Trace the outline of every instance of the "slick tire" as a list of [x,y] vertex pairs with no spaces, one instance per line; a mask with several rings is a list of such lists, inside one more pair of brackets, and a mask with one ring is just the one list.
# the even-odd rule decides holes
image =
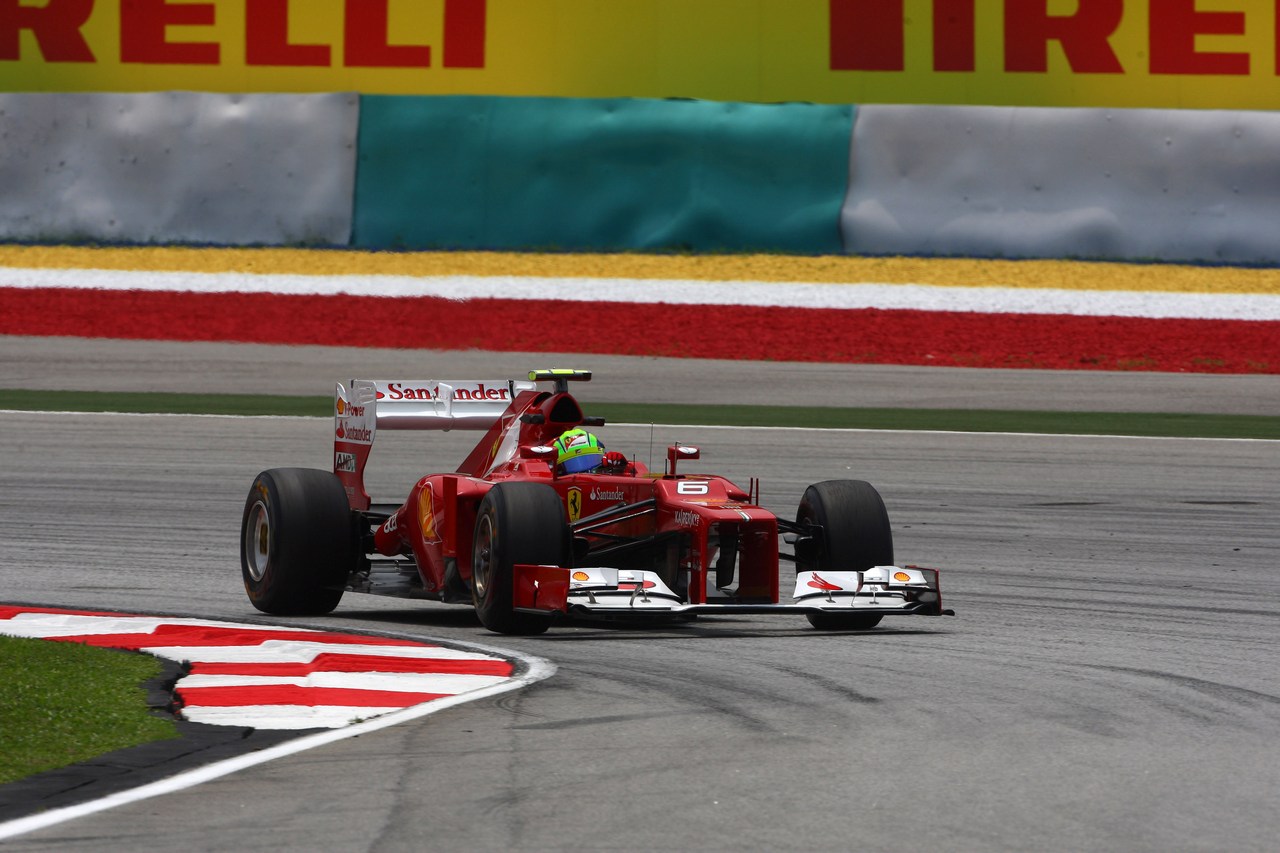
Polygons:
[[274,615],[319,615],[331,612],[343,596],[345,580],[357,561],[357,543],[351,512],[342,483],[332,473],[315,469],[285,468],[264,471],[255,479],[245,503],[242,518],[241,545],[242,575],[247,595],[256,609]]
[[550,614],[517,613],[513,606],[514,564],[570,565],[571,548],[567,518],[561,498],[550,486],[538,483],[499,483],[491,488],[479,505],[473,540],[471,581],[473,602],[480,621],[489,631],[511,635],[527,635],[545,632],[553,620]]
[[[848,570],[864,571],[876,565],[892,565],[894,560],[892,533],[886,508],[877,490],[867,482],[859,480],[834,480],[814,484],[806,489],[797,511],[797,522],[802,524],[807,521],[822,528],[819,535],[803,543],[796,543],[797,571]],[[806,617],[813,627],[823,630],[863,630],[874,628],[883,618],[878,614],[809,613]]]

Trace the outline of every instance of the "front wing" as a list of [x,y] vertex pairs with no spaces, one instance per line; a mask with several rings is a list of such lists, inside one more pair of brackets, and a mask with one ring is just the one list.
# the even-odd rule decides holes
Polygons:
[[555,612],[572,615],[631,616],[674,614],[750,613],[851,613],[891,615],[954,615],[954,611],[943,610],[937,570],[917,567],[878,566],[865,571],[799,571],[790,601],[781,603],[747,603],[737,600],[732,589],[708,589],[705,603],[691,603],[666,585],[655,572],[606,568],[567,569],[562,567],[519,564],[515,566],[513,604],[517,610],[527,612]]

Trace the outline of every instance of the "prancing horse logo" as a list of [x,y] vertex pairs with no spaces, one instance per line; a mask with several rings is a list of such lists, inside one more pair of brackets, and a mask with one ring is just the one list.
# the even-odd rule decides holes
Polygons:
[[578,521],[581,515],[583,495],[582,489],[578,487],[572,487],[567,491],[566,498],[566,505],[570,523]]

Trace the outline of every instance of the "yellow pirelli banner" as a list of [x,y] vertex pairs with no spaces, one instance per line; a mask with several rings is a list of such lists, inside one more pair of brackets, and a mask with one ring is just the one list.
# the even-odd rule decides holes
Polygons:
[[0,89],[7,91],[98,91],[327,92],[593,97],[673,97],[756,102],[900,103],[1266,109],[1280,107],[1277,0],[0,0]]

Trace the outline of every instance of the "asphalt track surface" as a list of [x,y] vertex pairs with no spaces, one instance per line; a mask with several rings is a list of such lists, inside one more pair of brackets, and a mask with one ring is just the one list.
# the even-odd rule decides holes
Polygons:
[[[1280,782],[1280,580],[1277,575],[1280,455],[1274,442],[610,426],[601,431],[610,446],[645,458],[674,440],[702,445],[701,470],[763,480],[763,503],[789,515],[808,482],[858,476],[879,486],[894,522],[898,560],[942,567],[945,600],[957,618],[904,618],[856,635],[822,634],[795,617],[720,617],[677,628],[562,627],[535,639],[486,635],[466,609],[349,595],[333,616],[304,624],[493,644],[551,660],[557,675],[525,690],[254,767],[204,785],[21,836],[5,844],[15,850],[257,849],[760,850],[1272,850],[1280,827],[1273,805]],[[236,550],[240,508],[251,477],[264,467],[328,464],[332,427],[328,420],[2,413],[9,452],[0,476],[2,570],[10,601],[244,620],[256,618],[239,585]],[[453,467],[474,434],[390,435],[374,452],[374,496],[399,496],[422,471]],[[129,380],[129,365],[65,340],[66,376],[77,357],[98,388]],[[236,359],[219,361],[207,353],[200,378],[206,384],[257,385]],[[760,378],[757,365],[718,363],[714,386],[739,397]],[[640,363],[631,378],[637,394],[666,395],[653,372]],[[159,375],[153,351],[120,348]],[[1004,394],[971,373],[974,398]],[[688,364],[681,382],[698,386],[708,371]],[[481,376],[474,364],[451,364],[449,374]],[[1107,377],[1071,375],[1082,389]],[[1029,408],[1067,408],[1043,398]]]

